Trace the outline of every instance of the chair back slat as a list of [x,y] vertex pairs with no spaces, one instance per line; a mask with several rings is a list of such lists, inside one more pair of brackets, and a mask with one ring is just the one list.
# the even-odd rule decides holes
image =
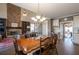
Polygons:
[[57,34],[54,34],[52,37],[52,44],[55,46],[57,43],[58,38]]

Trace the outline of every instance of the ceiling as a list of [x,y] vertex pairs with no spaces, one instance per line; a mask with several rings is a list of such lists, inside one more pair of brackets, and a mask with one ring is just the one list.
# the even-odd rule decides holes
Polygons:
[[[41,14],[45,16],[51,18],[55,18],[53,19],[61,17],[68,16],[72,15],[77,14],[79,13],[79,3],[40,3],[40,9],[39,7],[40,13]],[[24,8],[32,11],[37,13],[37,7],[38,7],[37,3],[12,3],[16,5]]]

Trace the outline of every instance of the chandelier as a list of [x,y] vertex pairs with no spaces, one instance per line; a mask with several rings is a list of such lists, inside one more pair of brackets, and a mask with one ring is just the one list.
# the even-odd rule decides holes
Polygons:
[[39,13],[35,16],[30,18],[34,21],[37,22],[42,22],[47,19],[46,18],[46,17],[40,15],[40,7],[39,0],[38,1],[38,2],[37,6],[38,4],[37,9],[37,13]]

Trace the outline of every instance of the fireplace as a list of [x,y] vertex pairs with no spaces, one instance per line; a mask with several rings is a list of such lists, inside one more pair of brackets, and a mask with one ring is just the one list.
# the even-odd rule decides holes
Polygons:
[[19,34],[23,33],[21,31],[21,29],[10,29],[7,31],[7,35],[12,35]]

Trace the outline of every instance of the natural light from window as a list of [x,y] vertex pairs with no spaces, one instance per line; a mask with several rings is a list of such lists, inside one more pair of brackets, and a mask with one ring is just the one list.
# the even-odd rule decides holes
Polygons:
[[34,32],[35,25],[32,23],[30,26],[31,32]]

